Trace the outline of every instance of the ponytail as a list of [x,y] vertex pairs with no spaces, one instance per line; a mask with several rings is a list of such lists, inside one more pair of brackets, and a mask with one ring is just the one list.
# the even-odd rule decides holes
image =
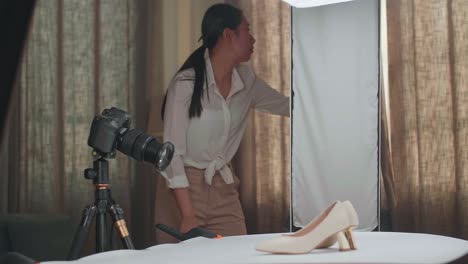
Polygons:
[[[194,117],[200,117],[203,108],[201,103],[201,99],[203,95],[203,88],[204,82],[206,78],[206,68],[204,54],[206,49],[207,48],[203,45],[193,52],[178,71],[178,73],[187,69],[192,68],[194,69],[195,73],[194,88],[192,96],[188,114],[190,119]],[[167,98],[167,91],[162,104],[161,115],[162,119],[164,120],[165,107]]]
[[[215,46],[219,38],[222,34],[225,28],[228,28],[234,30],[240,25],[242,17],[242,11],[239,9],[228,4],[219,3],[212,6],[205,12],[202,23],[202,36],[201,38],[203,45],[193,52],[178,71],[178,73],[189,68],[193,68],[195,73],[194,88],[188,113],[190,119],[194,117],[200,117],[203,110],[201,102],[204,90],[203,89],[204,83],[206,79],[206,68],[204,56],[205,51],[208,47],[209,51]],[[167,91],[163,101],[161,112],[162,119],[164,119],[165,108],[167,96]]]

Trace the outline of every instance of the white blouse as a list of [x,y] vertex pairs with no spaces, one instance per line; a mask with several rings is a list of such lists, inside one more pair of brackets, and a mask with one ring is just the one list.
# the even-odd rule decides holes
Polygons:
[[246,65],[239,65],[234,68],[230,92],[226,99],[220,94],[216,85],[210,60],[206,57],[206,72],[207,78],[204,83],[202,101],[202,111],[201,116],[190,119],[188,115],[194,84],[194,72],[193,68],[185,70],[177,74],[170,83],[167,94],[164,122],[164,142],[169,141],[174,145],[175,149],[172,161],[168,167],[161,173],[166,180],[169,188],[181,188],[189,186],[184,167],[188,166],[206,170],[204,174],[206,183],[210,184],[217,170],[227,184],[233,183],[233,176],[228,164],[238,149],[244,132],[250,107],[277,115],[289,116],[289,98],[276,91],[256,76],[250,67]]

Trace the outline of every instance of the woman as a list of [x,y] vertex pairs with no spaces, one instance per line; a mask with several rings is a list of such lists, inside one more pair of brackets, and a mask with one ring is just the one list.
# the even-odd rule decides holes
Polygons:
[[[162,174],[168,184],[158,184],[156,203],[156,222],[179,228],[179,232],[186,232],[196,226],[224,236],[246,234],[244,217],[238,196],[239,181],[230,168],[230,162],[238,148],[241,140],[250,108],[285,116],[289,116],[289,98],[278,93],[256,76],[248,66],[239,64],[250,60],[255,41],[249,31],[249,25],[240,9],[226,4],[217,4],[207,9],[202,22],[202,46],[193,52],[172,80],[163,103],[162,114],[164,121],[164,141],[171,141],[176,148],[171,164]],[[157,230],[158,243],[177,241]]]

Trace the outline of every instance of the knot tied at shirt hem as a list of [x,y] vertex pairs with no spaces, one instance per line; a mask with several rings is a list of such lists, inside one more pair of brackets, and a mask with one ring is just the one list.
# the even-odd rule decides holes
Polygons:
[[208,166],[205,171],[205,182],[211,186],[212,180],[217,170],[218,171],[219,171],[221,176],[225,182],[226,184],[230,184],[234,182],[232,172],[228,165],[227,165],[225,160],[221,157],[218,157],[218,158],[212,161]]

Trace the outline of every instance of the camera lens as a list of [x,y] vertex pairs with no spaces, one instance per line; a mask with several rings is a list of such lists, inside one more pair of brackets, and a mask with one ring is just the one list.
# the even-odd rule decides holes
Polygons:
[[170,163],[172,159],[174,151],[174,146],[170,143],[167,142],[163,144],[158,143],[154,138],[149,143],[146,148],[144,154],[144,160],[151,163],[155,165],[158,170],[163,171]]
[[169,164],[173,156],[174,148],[172,144],[167,142],[163,144],[159,143],[156,139],[151,136],[146,134],[142,130],[136,129],[125,130],[119,132],[120,136],[118,140],[117,149],[123,153],[139,161],[144,161],[155,165],[158,170],[164,170]]

